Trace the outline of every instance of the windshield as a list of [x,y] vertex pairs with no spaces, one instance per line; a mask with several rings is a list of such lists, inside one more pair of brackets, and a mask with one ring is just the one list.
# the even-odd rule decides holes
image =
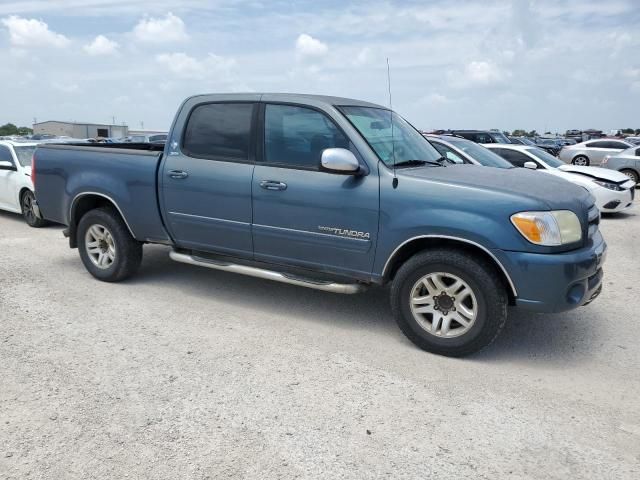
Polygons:
[[521,137],[520,140],[526,145],[532,146],[536,144],[535,143],[529,139],[525,137]]
[[[436,161],[442,157],[437,150],[414,128],[400,116],[388,110],[374,107],[365,107],[345,106],[339,108],[359,132],[383,162],[388,166],[412,160]],[[393,129],[390,121],[393,117]]]
[[547,152],[541,149],[533,147],[535,148],[528,148],[527,151],[553,168],[557,168],[563,165],[567,165],[565,163],[553,156]]
[[36,149],[36,146],[15,146],[14,148],[19,164],[24,167],[31,166],[32,158],[34,153]]
[[467,154],[482,165],[486,166],[502,168],[514,168],[514,166],[510,163],[495,153],[484,147],[474,142],[448,138],[447,141],[454,146]]
[[496,142],[496,143],[511,144],[511,142],[502,132],[498,132],[492,131],[490,133],[492,137]]

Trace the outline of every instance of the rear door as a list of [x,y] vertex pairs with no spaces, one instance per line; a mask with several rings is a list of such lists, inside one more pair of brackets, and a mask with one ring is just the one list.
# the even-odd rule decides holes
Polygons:
[[255,127],[257,119],[257,102],[210,102],[184,105],[176,124],[185,124],[184,132],[174,132],[163,163],[160,182],[162,194],[163,210],[170,234],[179,247],[245,257],[252,257],[251,218],[251,185],[255,155]]
[[[7,209],[15,210],[18,206],[15,199],[15,177],[17,176],[17,172],[12,170],[6,170],[0,169],[0,207]],[[15,166],[15,162],[12,154],[8,146],[0,145],[0,161],[8,162]]]
[[379,204],[379,189],[377,171],[364,176],[345,175],[320,171],[320,160],[323,149],[336,147],[349,149],[358,157],[358,153],[340,128],[324,112],[304,106],[269,103],[264,106],[264,126],[261,130],[261,155],[255,169],[252,188],[254,221],[253,230],[255,259],[268,262],[312,268],[316,270],[366,277],[370,275],[373,263],[378,226]]

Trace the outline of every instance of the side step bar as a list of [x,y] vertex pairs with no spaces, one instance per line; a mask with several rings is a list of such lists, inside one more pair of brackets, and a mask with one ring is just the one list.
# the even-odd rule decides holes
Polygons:
[[269,270],[248,266],[230,263],[226,263],[205,259],[174,251],[170,251],[170,259],[178,262],[210,268],[280,282],[334,293],[349,294],[355,294],[366,290],[366,286],[358,283],[348,284],[335,283],[326,281],[318,281]]

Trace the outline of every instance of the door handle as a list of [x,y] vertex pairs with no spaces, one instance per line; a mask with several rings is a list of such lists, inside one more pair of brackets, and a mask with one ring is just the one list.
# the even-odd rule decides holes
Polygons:
[[188,173],[184,171],[176,170],[171,170],[167,172],[168,176],[175,179],[183,179],[188,177]]
[[284,190],[287,188],[287,184],[286,184],[282,182],[269,180],[264,180],[260,182],[260,187],[264,189],[271,190]]

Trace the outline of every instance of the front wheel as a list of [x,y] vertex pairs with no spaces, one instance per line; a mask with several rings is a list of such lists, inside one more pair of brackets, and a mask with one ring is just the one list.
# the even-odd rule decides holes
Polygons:
[[40,218],[36,212],[35,203],[35,198],[34,194],[30,190],[26,190],[22,195],[20,200],[21,202],[21,208],[23,217],[28,225],[34,228],[38,228],[43,227],[46,223],[45,219]]
[[624,169],[620,171],[622,173],[629,177],[630,179],[634,181],[636,185],[640,183],[640,179],[638,175],[635,171],[628,169]]
[[115,282],[123,280],[134,274],[140,266],[142,258],[142,244],[133,238],[118,212],[110,208],[99,208],[88,212],[80,220],[77,231],[79,253],[82,261],[88,271],[97,279],[108,282]]
[[508,300],[506,290],[495,268],[484,260],[458,250],[443,249],[422,252],[409,259],[398,271],[392,285],[391,294],[391,305],[397,324],[406,336],[420,348],[437,354],[459,357],[476,352],[493,342],[503,328],[506,321]]

